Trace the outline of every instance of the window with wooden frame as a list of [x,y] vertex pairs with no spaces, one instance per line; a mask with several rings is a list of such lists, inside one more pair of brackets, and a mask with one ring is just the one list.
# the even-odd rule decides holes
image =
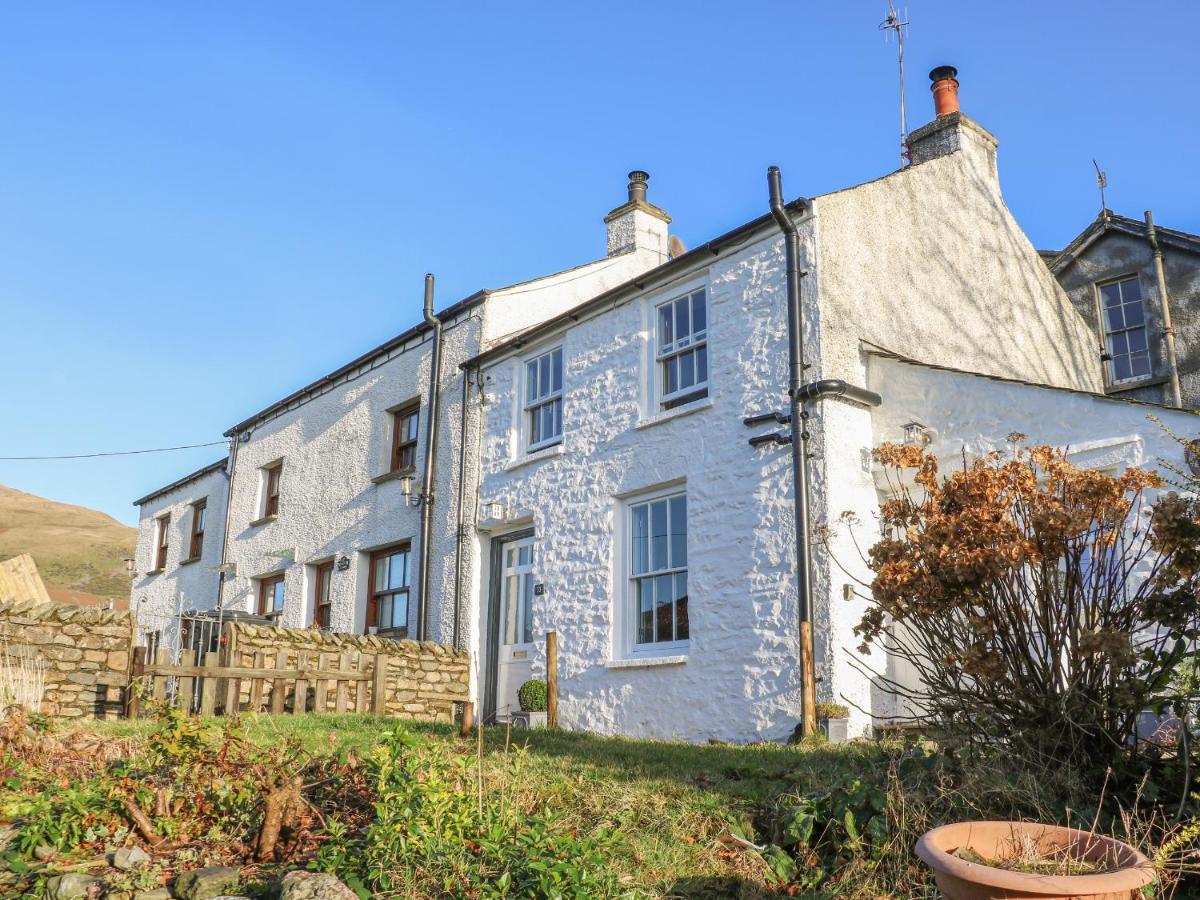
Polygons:
[[279,574],[259,579],[258,602],[258,615],[263,616],[277,615],[283,611],[285,597],[284,574]]
[[668,407],[708,396],[707,302],[705,289],[701,288],[688,294],[659,305],[656,309],[657,331],[656,358],[660,371],[660,402]]
[[560,443],[562,439],[563,418],[562,414],[563,394],[563,352],[561,346],[526,361],[525,408],[528,423],[527,440],[527,450],[533,451]]
[[1153,374],[1149,350],[1144,302],[1139,277],[1134,276],[1098,286],[1100,302],[1103,312],[1103,326],[1109,362],[1110,383],[1116,384],[1148,378]]
[[374,551],[371,555],[368,588],[367,627],[399,637],[407,636],[411,571],[410,566],[410,545],[405,543]]
[[262,518],[277,516],[279,511],[281,478],[283,463],[281,461],[264,468],[264,498]]
[[329,629],[331,618],[331,586],[334,564],[331,560],[315,566],[314,605],[313,622],[318,628]]
[[391,472],[411,471],[415,468],[419,423],[419,403],[412,403],[392,412],[392,445],[390,467]]
[[161,571],[166,568],[169,546],[169,538],[170,514],[155,518],[155,538],[154,571]]
[[189,552],[188,561],[200,560],[202,554],[206,515],[207,500],[206,498],[192,504],[191,529],[189,544]]

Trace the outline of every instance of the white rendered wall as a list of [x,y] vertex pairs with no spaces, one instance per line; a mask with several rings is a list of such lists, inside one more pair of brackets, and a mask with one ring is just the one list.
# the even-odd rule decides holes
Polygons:
[[[137,619],[140,639],[149,631],[169,632],[180,609],[204,610],[216,607],[222,542],[224,529],[228,482],[224,469],[218,469],[186,483],[171,491],[153,498],[140,508],[135,558],[135,573],[131,593],[131,607]],[[188,556],[192,524],[193,503],[207,499],[204,540],[200,559],[193,562],[181,562]],[[151,574],[155,560],[156,518],[168,513],[170,517],[167,563],[162,572]]]
[[[671,285],[576,325],[564,334],[564,440],[561,448],[526,457],[521,449],[518,395],[522,359],[555,345],[554,339],[485,368],[486,405],[479,547],[485,567],[489,538],[533,524],[538,539],[536,575],[546,592],[535,599],[534,632],[539,643],[534,672],[544,672],[543,634],[554,629],[559,635],[560,719],[564,726],[601,732],[690,739],[785,739],[796,724],[799,706],[790,461],[787,451],[753,449],[743,415],[783,407],[787,353],[782,241],[769,231],[764,238]],[[684,484],[688,502],[690,642],[684,662],[629,668],[621,627],[629,585],[622,551],[625,503],[640,492],[670,484]],[[648,398],[650,378],[657,378],[653,357],[653,304],[706,284],[709,298],[710,398],[674,412],[661,413]],[[487,571],[477,582],[476,604],[486,611]],[[482,640],[474,648],[485,663]]]
[[[257,579],[279,572],[285,573],[284,626],[305,627],[313,621],[314,564],[344,556],[351,561],[348,570],[334,570],[331,586],[331,627],[338,631],[361,633],[365,630],[368,558],[371,550],[405,541],[412,541],[409,636],[416,637],[417,577],[421,557],[418,507],[407,505],[399,480],[372,481],[388,471],[391,430],[389,410],[416,398],[422,401],[413,493],[419,493],[428,416],[427,396],[432,342],[425,336],[359,375],[296,407],[252,428],[249,441],[238,444],[233,483],[227,560],[238,565],[237,577],[226,581],[224,599],[226,607],[255,611]],[[435,481],[432,590],[429,635],[432,640],[450,642],[453,636],[453,582],[463,372],[457,366],[478,350],[479,309],[462,314],[445,328],[442,361],[440,425]],[[261,514],[262,466],[283,459],[279,516],[273,522],[251,525]],[[294,562],[274,554],[293,554]]]

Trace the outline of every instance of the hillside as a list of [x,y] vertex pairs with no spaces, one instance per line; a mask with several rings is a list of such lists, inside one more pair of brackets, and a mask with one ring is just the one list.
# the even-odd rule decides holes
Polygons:
[[110,598],[123,607],[128,601],[130,586],[123,559],[133,555],[137,530],[121,524],[107,515],[84,507],[56,502],[0,485],[0,560],[24,553],[32,554],[52,600],[87,605],[106,603]]

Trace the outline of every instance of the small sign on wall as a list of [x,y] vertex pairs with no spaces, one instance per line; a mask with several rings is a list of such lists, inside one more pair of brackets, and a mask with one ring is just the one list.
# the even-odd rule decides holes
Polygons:
[[543,583],[536,583],[533,588],[533,592],[535,596],[542,596],[545,592],[545,588]]
[[349,569],[350,565],[350,558],[343,556],[337,560],[336,567],[337,571],[345,571]]

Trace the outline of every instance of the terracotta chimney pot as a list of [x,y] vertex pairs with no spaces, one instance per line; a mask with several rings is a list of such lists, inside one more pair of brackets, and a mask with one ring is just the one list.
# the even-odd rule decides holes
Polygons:
[[930,71],[931,89],[933,96],[936,116],[939,117],[960,111],[958,96],[959,83],[956,78],[957,72],[956,68],[952,66],[940,66]]

